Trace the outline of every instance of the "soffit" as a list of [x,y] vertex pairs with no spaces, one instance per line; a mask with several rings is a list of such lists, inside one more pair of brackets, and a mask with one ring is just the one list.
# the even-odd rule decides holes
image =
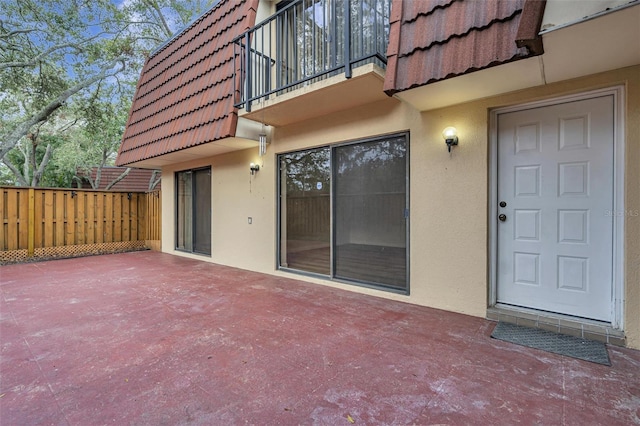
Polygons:
[[546,84],[640,64],[640,1],[631,7],[622,8],[612,12],[568,26],[544,33],[543,38],[546,53],[542,56]]
[[612,11],[594,18],[588,17],[579,22],[542,33],[544,54],[444,80],[398,93],[394,96],[407,102],[422,111],[439,108],[524,89],[640,64],[640,2],[634,6]]
[[383,92],[384,70],[374,64],[367,64],[354,69],[352,77],[348,79],[342,74],[325,79],[318,82],[310,83],[296,90],[259,102],[253,102],[251,112],[240,111],[240,117],[278,127],[345,110],[352,110],[367,104],[388,99],[387,95]]
[[228,137],[212,142],[206,143],[183,149],[170,152],[133,162],[129,166],[148,169],[161,169],[166,166],[197,160],[223,154],[234,151],[255,147],[259,146],[257,140],[249,140],[244,138]]
[[532,38],[537,38],[537,30],[531,31],[533,27],[539,27],[545,2],[530,0],[495,0],[483,2],[467,2],[459,0],[429,0],[417,2],[394,0],[392,7],[389,48],[387,52],[388,64],[384,91],[391,94],[539,54],[539,47]]
[[146,62],[141,74],[116,163],[118,165],[132,165],[156,157],[235,136],[238,109],[234,108],[234,92],[233,39],[254,25],[258,0],[228,0],[219,3],[153,54]]

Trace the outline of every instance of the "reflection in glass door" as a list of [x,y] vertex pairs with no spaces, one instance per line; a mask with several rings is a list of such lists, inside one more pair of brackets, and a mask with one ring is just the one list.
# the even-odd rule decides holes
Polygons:
[[280,155],[280,199],[279,212],[280,228],[279,267],[305,272],[325,275],[343,280],[404,292],[409,288],[407,263],[408,217],[408,136],[401,134],[334,146]]
[[302,152],[280,155],[281,174],[280,184],[280,266],[302,271],[326,275],[330,273],[330,148],[321,148]]
[[407,236],[406,216],[407,208],[407,151],[405,135],[366,142],[335,147],[334,183],[335,187],[335,201],[334,274],[336,278],[340,278],[403,289],[407,287],[407,270],[406,266]]

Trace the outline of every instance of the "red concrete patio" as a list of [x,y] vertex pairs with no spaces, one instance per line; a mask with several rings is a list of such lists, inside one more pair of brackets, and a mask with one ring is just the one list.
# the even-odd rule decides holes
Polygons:
[[0,425],[198,424],[202,425],[263,424],[324,424],[328,425],[371,424],[478,424],[619,425],[640,424],[640,351],[608,346],[612,368],[506,343],[489,338],[495,323],[480,319],[197,261],[154,252],[139,252],[0,267],[1,312]]

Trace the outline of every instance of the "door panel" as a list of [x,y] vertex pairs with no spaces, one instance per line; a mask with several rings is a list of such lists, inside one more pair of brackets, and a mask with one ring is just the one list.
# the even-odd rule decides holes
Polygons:
[[613,216],[605,212],[613,210],[613,118],[613,95],[497,115],[498,116],[498,221],[497,302],[605,321],[612,319]]
[[330,149],[326,147],[282,155],[280,159],[281,164],[280,225],[281,236],[280,266],[297,270],[325,275],[330,275],[330,174]]
[[405,135],[363,143],[335,147],[335,226],[334,253],[335,277],[384,285],[403,290],[407,288],[406,250],[407,246],[407,221],[406,217],[407,201],[407,147]]
[[195,183],[195,197],[194,220],[195,229],[194,232],[194,241],[193,248],[194,252],[209,254],[211,253],[211,169],[203,169],[194,171]]

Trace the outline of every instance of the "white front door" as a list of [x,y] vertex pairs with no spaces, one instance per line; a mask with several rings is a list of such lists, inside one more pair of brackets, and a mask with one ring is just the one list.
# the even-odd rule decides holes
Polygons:
[[610,322],[612,317],[613,267],[614,145],[614,96],[608,95],[497,115],[498,136],[497,244],[497,303],[505,304]]

